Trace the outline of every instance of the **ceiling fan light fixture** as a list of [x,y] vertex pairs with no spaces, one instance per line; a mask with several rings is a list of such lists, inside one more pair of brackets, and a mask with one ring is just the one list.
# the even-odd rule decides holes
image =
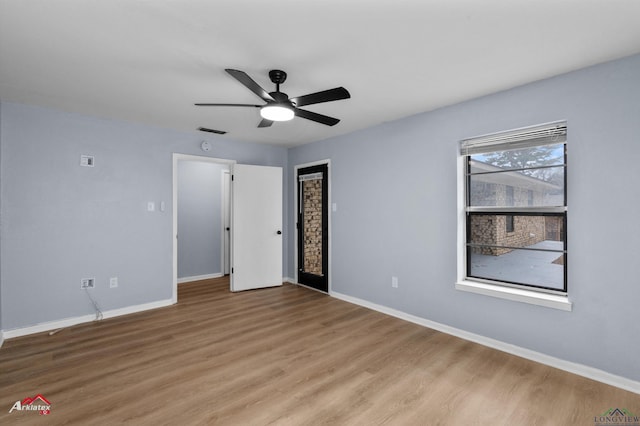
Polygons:
[[260,109],[260,113],[261,117],[267,120],[274,121],[288,121],[294,119],[294,112],[292,108],[282,105],[275,105],[266,105]]

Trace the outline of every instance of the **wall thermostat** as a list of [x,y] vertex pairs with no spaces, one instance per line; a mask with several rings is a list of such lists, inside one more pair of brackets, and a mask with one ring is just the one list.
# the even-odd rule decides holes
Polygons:
[[207,152],[211,150],[211,146],[210,142],[206,141],[202,141],[201,145],[200,146],[203,151]]

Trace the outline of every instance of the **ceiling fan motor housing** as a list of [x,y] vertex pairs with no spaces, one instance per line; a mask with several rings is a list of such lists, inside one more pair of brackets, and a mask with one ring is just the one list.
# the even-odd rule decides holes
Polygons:
[[277,92],[270,92],[269,94],[272,96],[275,101],[275,103],[282,104],[290,104],[289,99],[287,94],[279,91],[275,91]]
[[286,80],[287,76],[286,72],[285,72],[281,70],[270,70],[269,73],[270,80],[275,84],[278,85],[284,83]]

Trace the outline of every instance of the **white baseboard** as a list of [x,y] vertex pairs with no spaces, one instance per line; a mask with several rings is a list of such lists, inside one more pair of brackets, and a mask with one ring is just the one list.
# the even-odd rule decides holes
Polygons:
[[[95,314],[90,314],[66,319],[47,322],[25,327],[7,330],[3,330],[3,337],[8,339],[42,332],[64,328],[83,323],[91,322],[95,320]],[[144,311],[169,306],[175,303],[170,299],[110,310],[103,312],[103,319],[115,317]]]
[[294,278],[288,277],[284,277],[282,278],[283,282],[285,282],[293,284],[297,284]]
[[538,352],[469,332],[432,321],[384,306],[351,296],[331,291],[330,296],[404,320],[476,343],[559,369],[594,380],[632,392],[640,394],[640,382],[606,372],[595,368],[561,359]]
[[4,340],[4,331],[2,330],[0,330],[0,348],[2,347]]
[[179,278],[177,279],[177,283],[180,284],[188,282],[203,280],[208,279],[219,278],[225,275],[222,273],[215,273],[213,274],[208,274],[204,275],[194,276]]

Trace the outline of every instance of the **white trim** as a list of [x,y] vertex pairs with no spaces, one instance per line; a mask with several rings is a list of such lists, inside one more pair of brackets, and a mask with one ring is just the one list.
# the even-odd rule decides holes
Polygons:
[[472,212],[489,213],[498,212],[502,212],[502,214],[509,213],[507,214],[528,213],[563,213],[568,211],[566,206],[533,207],[500,207],[468,206],[465,211]]
[[370,309],[410,322],[498,350],[562,370],[635,393],[640,394],[640,381],[636,381],[595,368],[561,359],[528,349],[442,324],[361,299],[336,292],[331,292],[329,296]]
[[331,236],[332,228],[332,193],[331,170],[331,159],[324,159],[294,166],[293,181],[293,192],[294,198],[293,202],[294,238],[294,248],[293,252],[294,266],[294,277],[289,281],[298,285],[298,229],[295,223],[297,220],[298,196],[298,181],[297,174],[299,169],[309,167],[327,164],[327,177],[326,175],[328,189],[327,198],[328,232],[328,274],[327,278],[328,284],[328,291],[330,294],[332,287],[332,240]]
[[522,289],[496,285],[466,280],[457,281],[454,287],[458,290],[489,296],[536,305],[567,311],[572,311],[572,303],[567,296],[539,292]]
[[4,342],[4,331],[2,330],[0,330],[0,348],[1,348]]
[[172,156],[172,183],[173,187],[172,194],[172,219],[173,225],[172,229],[173,251],[172,300],[174,304],[177,303],[178,273],[178,269],[177,265],[178,261],[177,234],[178,227],[177,214],[178,208],[177,204],[178,196],[178,161],[185,161],[208,162],[231,165],[236,164],[236,160],[223,159],[210,157],[191,155],[187,154],[173,153]]
[[285,282],[293,284],[297,284],[296,280],[294,278],[288,277],[283,277],[283,283]]
[[466,233],[465,224],[466,220],[465,181],[464,174],[465,168],[465,157],[458,155],[457,160],[457,210],[458,214],[457,221],[457,239],[456,243],[457,253],[457,282],[463,281],[466,276],[466,249]]
[[177,283],[180,284],[196,281],[210,279],[223,277],[224,275],[221,273],[212,273],[214,274],[209,274],[196,276],[192,276],[179,278],[177,279]]
[[[3,334],[7,339],[17,337],[74,326],[78,324],[92,322],[96,318],[95,314],[91,314],[82,316],[47,322],[25,327],[8,330],[4,330]],[[175,303],[170,299],[164,300],[105,311],[103,313],[103,319],[121,316],[159,308],[169,306]]]
[[[231,212],[231,171],[229,166],[225,171],[225,169],[221,170],[221,204],[222,208],[221,215],[221,268],[222,274],[230,274],[231,268],[231,250],[230,246],[231,240],[230,230]],[[225,215],[228,220],[229,231],[226,230]],[[228,255],[228,262],[225,262],[225,251]],[[229,240],[227,245],[226,233],[229,232]]]

